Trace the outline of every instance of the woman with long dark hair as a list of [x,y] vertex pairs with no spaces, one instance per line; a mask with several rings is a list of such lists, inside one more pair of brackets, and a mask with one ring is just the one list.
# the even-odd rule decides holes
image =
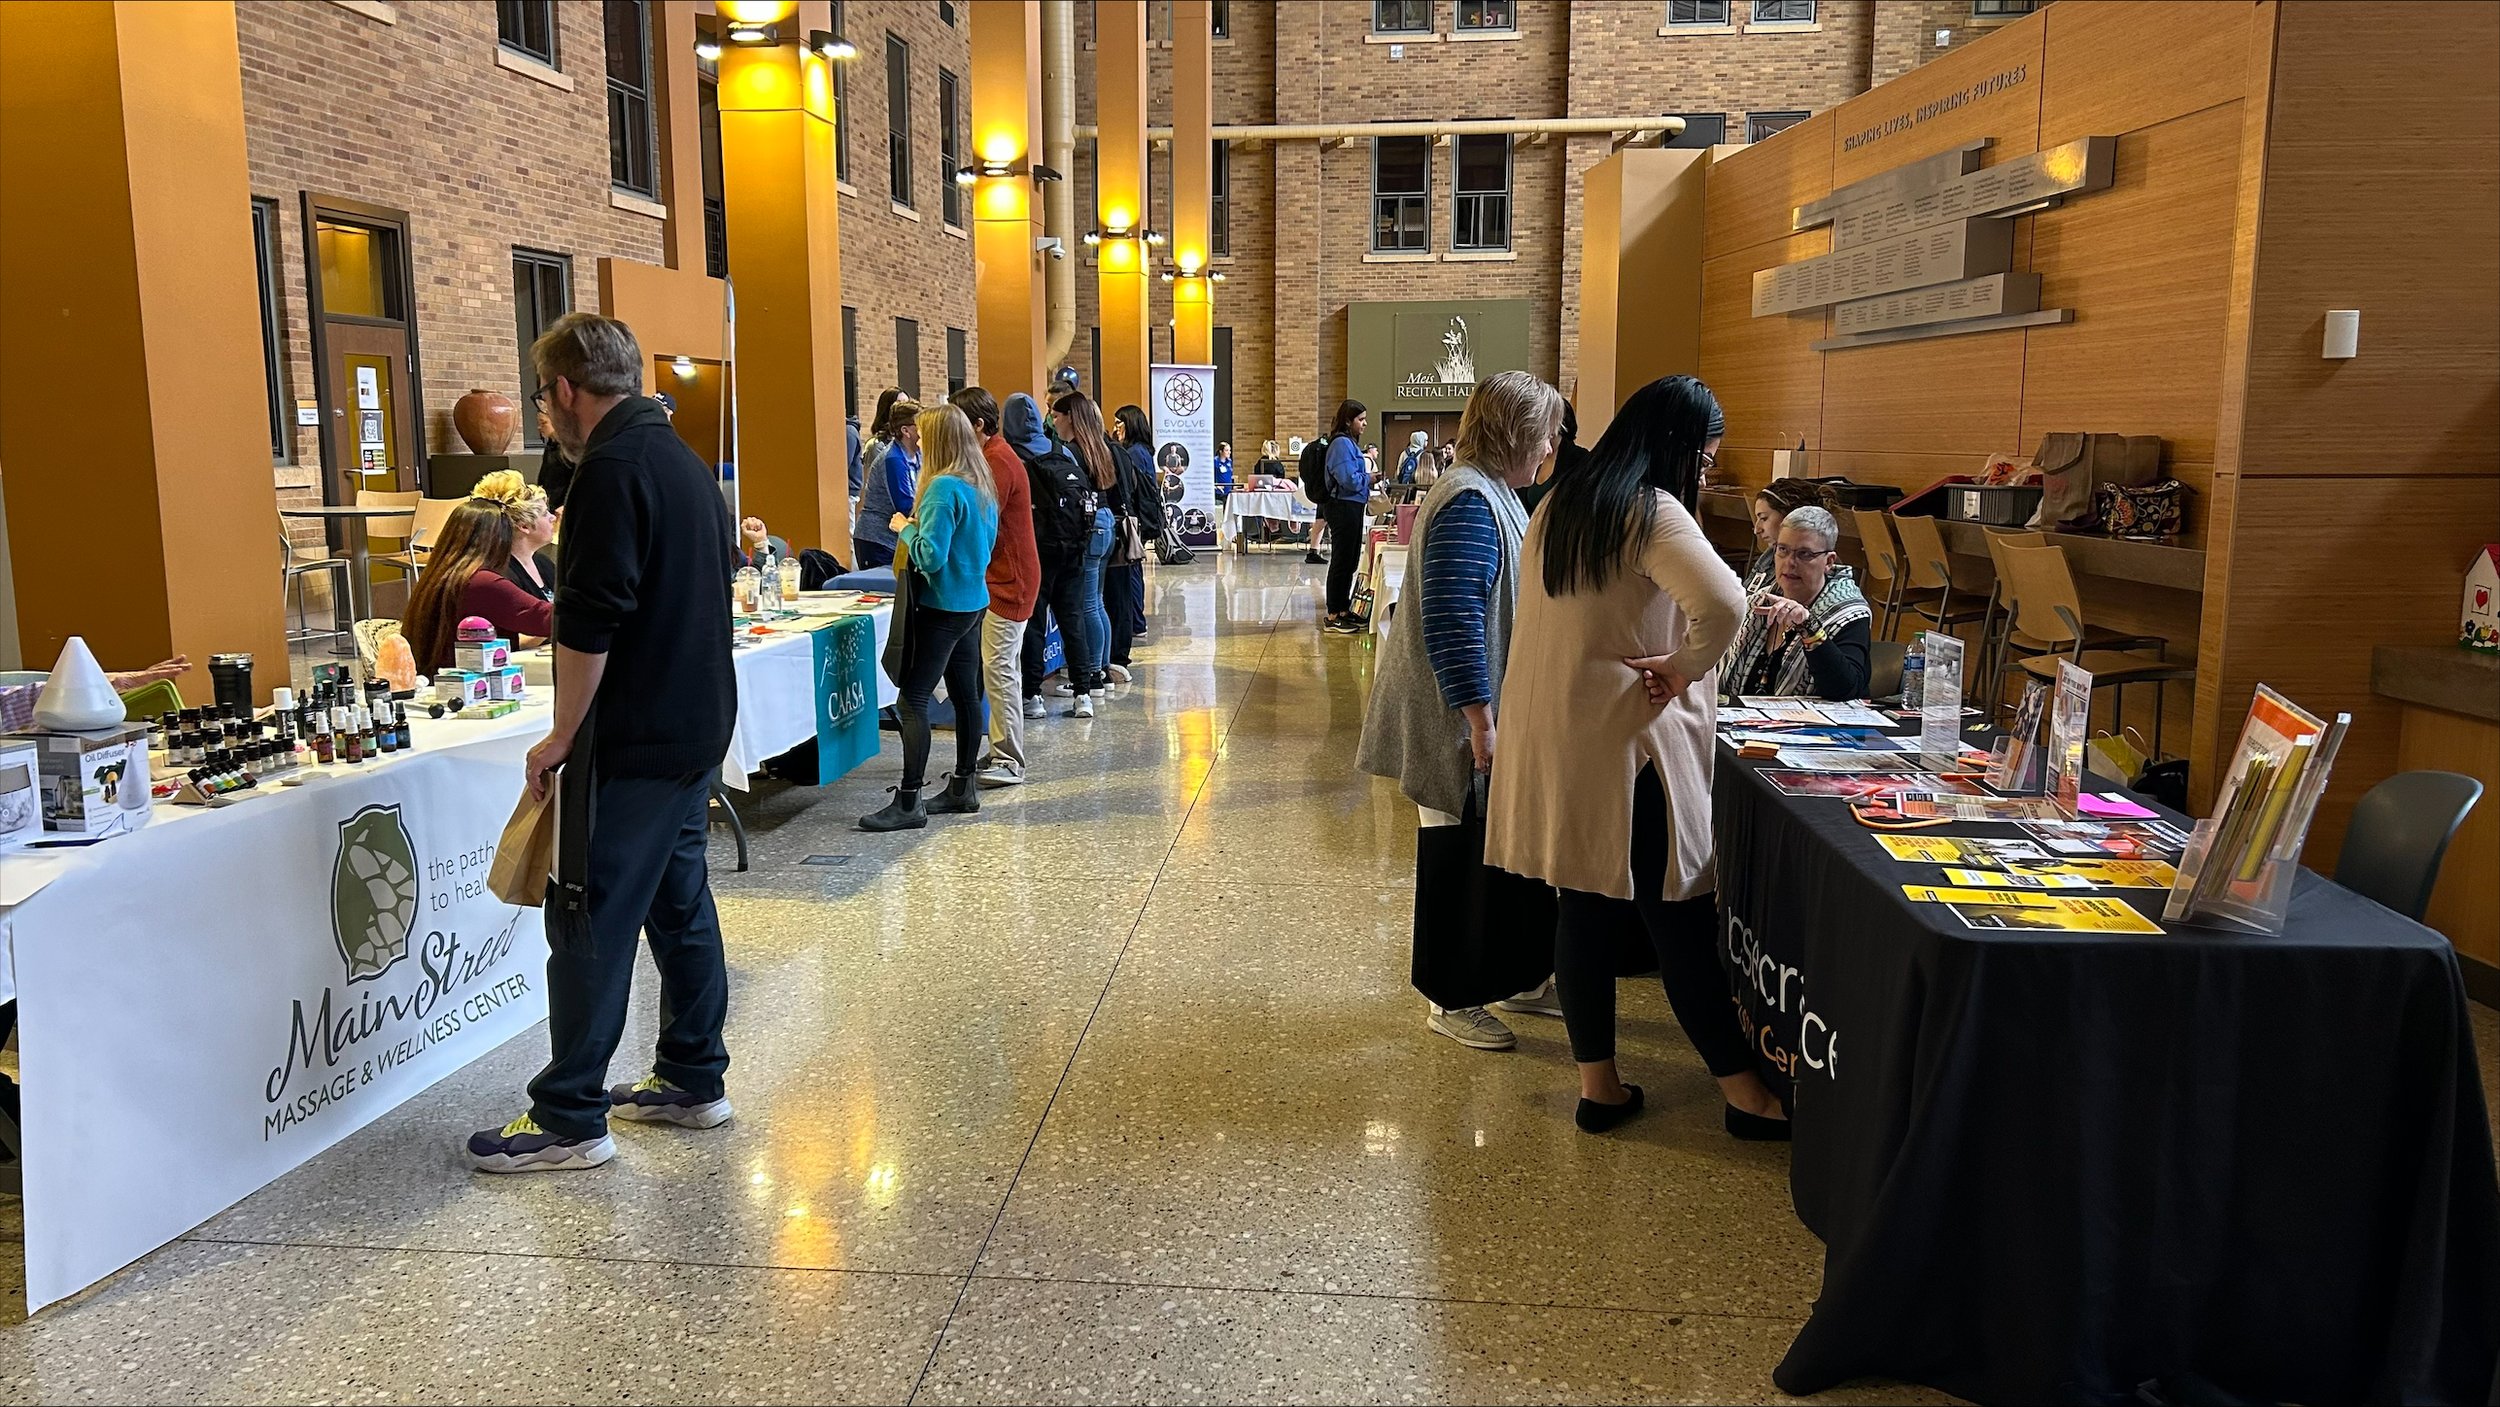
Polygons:
[[1095,717],[1095,695],[1107,692],[1106,654],[1111,631],[1102,593],[1104,566],[1112,545],[1114,510],[1122,477],[1120,456],[1109,440],[1098,406],[1082,393],[1072,392],[1053,402],[1053,430],[1074,452],[1104,506],[1097,508],[1080,565],[1077,622],[1062,621],[1063,636],[1072,629],[1082,636],[1081,649],[1070,644],[1066,691],[1074,699],[1067,717]]
[[[425,566],[402,618],[402,633],[420,670],[432,674],[451,665],[459,622],[470,615],[483,617],[516,646],[536,646],[552,633],[552,603],[514,583],[507,574],[514,564],[514,506],[498,497],[472,495],[453,508],[434,538]],[[535,507],[544,501],[533,496],[526,501]]]
[[1557,987],[1581,1086],[1576,1122],[1589,1133],[1608,1131],[1641,1111],[1641,1089],[1621,1082],[1614,1057],[1616,935],[1645,931],[1676,1017],[1722,1090],[1727,1132],[1741,1138],[1786,1138],[1785,1111],[1758,1073],[1717,957],[1711,783],[1716,668],[1744,619],[1745,595],[1692,516],[1705,466],[1725,425],[1715,397],[1697,378],[1675,375],[1634,392],[1581,467],[1555,480],[1526,537],[1504,697],[1500,764],[1492,771],[1486,862],[1555,885],[1560,901],[1556,946]]
[[1325,497],[1319,503],[1332,543],[1328,566],[1325,629],[1337,633],[1360,633],[1366,627],[1352,613],[1352,581],[1364,553],[1364,526],[1371,485],[1370,466],[1364,455],[1361,439],[1367,424],[1368,409],[1359,401],[1347,399],[1338,408],[1328,437],[1325,459]]
[[[1132,404],[1117,409],[1110,428],[1123,458],[1118,514],[1134,520],[1142,543],[1151,544],[1160,539],[1163,524],[1162,503],[1154,461],[1152,428],[1144,409]],[[1115,544],[1114,559],[1107,564],[1104,586],[1105,607],[1110,623],[1106,670],[1112,682],[1129,682],[1133,639],[1145,631],[1143,555],[1130,557]]]

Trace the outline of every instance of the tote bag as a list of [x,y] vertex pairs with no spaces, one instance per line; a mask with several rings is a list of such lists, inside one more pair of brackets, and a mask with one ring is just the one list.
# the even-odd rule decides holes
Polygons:
[[907,659],[907,641],[916,587],[914,582],[915,572],[900,549],[892,565],[895,583],[892,595],[889,636],[879,661],[890,679],[900,688]]
[[1556,901],[1553,890],[1542,881],[1519,876],[1484,864],[1486,777],[1476,775],[1458,825],[1422,828],[1418,835],[1411,980],[1417,990],[1444,1009],[1472,1007],[1507,998],[1539,985],[1553,970]]

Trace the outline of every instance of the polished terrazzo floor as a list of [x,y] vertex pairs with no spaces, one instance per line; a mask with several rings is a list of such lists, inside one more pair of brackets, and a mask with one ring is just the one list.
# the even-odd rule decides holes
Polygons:
[[[1788,1210],[1785,1148],[1735,1144],[1717,1131],[1717,1097],[1652,984],[1625,984],[1624,1059],[1657,1111],[1612,1139],[1572,1130],[1570,1065],[1558,1021],[1520,1016],[1520,1050],[1477,1054],[1429,1033],[1405,979],[1414,813],[1352,767],[1372,645],[1315,631],[1316,569],[1279,555],[1158,571],[1136,681],[1096,719],[1033,723],[1034,782],[923,832],[871,837],[851,828],[898,769],[892,735],[883,760],[822,791],[764,787],[749,806],[754,868],[736,875],[727,832],[715,829],[715,880],[732,958],[733,1124],[708,1134],[620,1125],[618,1161],[593,1172],[490,1179],[458,1164],[458,1137],[511,1116],[545,1049],[537,1032],[514,1041],[124,1274],[33,1321],[0,1326],[0,1399],[15,1401],[1759,1401],[1818,1284],[1819,1248]],[[648,1050],[653,1004],[647,961],[618,1079]],[[1920,1389],[1865,1383],[1815,1401],[1936,1401]],[[2495,1027],[2477,1008],[2488,1083]]]

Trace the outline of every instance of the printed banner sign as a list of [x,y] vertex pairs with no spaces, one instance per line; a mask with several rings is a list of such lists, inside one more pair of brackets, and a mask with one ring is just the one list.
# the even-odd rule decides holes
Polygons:
[[878,664],[873,623],[867,616],[847,616],[813,633],[816,692],[817,777],[819,786],[845,774],[878,754]]
[[[524,730],[163,823],[109,841],[4,917],[13,933],[22,1033],[27,1304],[30,1312],[85,1287],[194,1227],[537,1022],[545,1016],[543,915],[496,900],[485,881],[537,730]],[[445,1167],[465,1128],[443,1128]]]
[[1218,507],[1214,479],[1215,368],[1211,366],[1156,364],[1150,368],[1150,414],[1156,442],[1153,448],[1157,482],[1166,511],[1182,541],[1194,547],[1209,547],[1216,543]]

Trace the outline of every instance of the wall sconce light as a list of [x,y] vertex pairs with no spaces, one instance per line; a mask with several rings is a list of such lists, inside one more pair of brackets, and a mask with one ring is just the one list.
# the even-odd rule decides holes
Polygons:
[[[1104,237],[1103,233],[1097,230],[1088,230],[1082,236],[1082,242],[1088,246],[1099,246],[1103,241]],[[1113,237],[1125,237],[1125,231],[1116,233]]]
[[1226,281],[1226,274],[1220,271],[1209,273],[1207,276],[1210,281],[1216,283],[1220,283]]
[[965,186],[972,186],[981,177],[1002,178],[1018,175],[1020,170],[1013,162],[984,160],[958,169],[955,174],[956,183]]
[[1143,231],[1142,238],[1148,246],[1160,247],[1166,242],[1165,237],[1162,233],[1151,228],[1147,228]]
[[774,26],[766,24],[754,24],[733,21],[726,26],[726,37],[729,43],[745,46],[758,46],[771,45],[778,42],[778,34]]
[[679,378],[693,378],[697,371],[694,361],[688,356],[680,354],[673,359],[672,369]]
[[709,62],[717,61],[723,49],[718,41],[710,38],[701,38],[695,43],[694,50],[699,59]]
[[1174,273],[1169,270],[1164,270],[1159,275],[1159,280],[1164,283],[1168,284],[1173,282],[1175,277]]
[[1065,179],[1062,173],[1045,165],[1035,164],[1031,169],[1031,176],[1036,184],[1061,181]]
[[808,35],[808,48],[822,58],[830,62],[847,61],[857,57],[857,47],[846,39],[838,37],[826,30],[811,30]]

